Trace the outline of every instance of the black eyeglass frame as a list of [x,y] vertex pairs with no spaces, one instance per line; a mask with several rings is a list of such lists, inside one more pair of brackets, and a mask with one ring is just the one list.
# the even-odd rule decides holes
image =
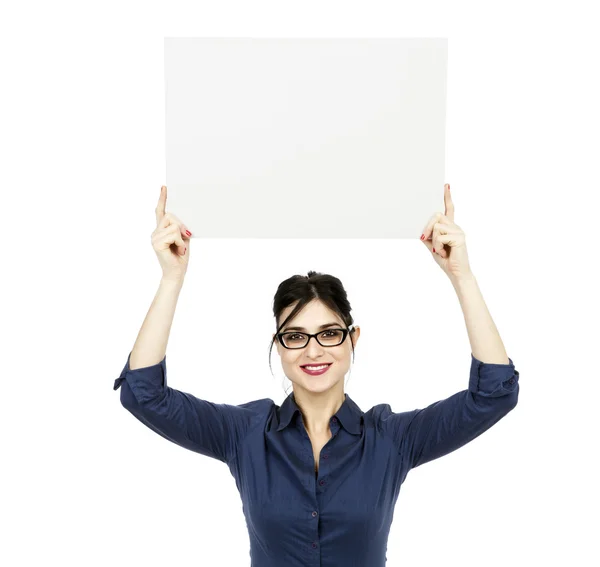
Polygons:
[[[316,334],[309,334],[304,332],[298,331],[289,331],[276,334],[280,343],[284,348],[292,350],[306,348],[313,336],[319,345],[325,348],[329,348],[339,346],[344,343],[348,335],[354,327],[352,324],[349,328],[337,328],[333,327],[328,329],[325,329]],[[319,341],[318,336],[322,333],[335,330],[344,332],[342,339],[339,344],[333,345],[324,345]],[[298,334],[307,335],[308,337],[306,344],[301,347],[289,347],[284,344],[283,339],[283,335],[288,335],[291,334]]]

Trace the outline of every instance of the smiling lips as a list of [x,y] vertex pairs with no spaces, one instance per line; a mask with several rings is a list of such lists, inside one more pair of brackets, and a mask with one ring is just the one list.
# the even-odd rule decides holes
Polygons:
[[[310,369],[306,367],[306,365],[302,366],[301,367],[304,372],[311,375],[319,375],[324,373],[328,370],[332,363],[328,363],[325,367],[317,370],[310,370]],[[321,365],[313,365],[316,366],[323,366]],[[309,366],[314,366],[312,365],[307,365]]]

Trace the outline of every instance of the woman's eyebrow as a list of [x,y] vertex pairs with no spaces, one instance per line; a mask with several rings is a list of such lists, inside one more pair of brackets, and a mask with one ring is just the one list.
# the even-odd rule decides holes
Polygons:
[[[325,324],[317,328],[322,329],[332,326],[340,326],[340,324],[336,322]],[[303,327],[294,326],[292,327],[286,327],[286,330],[293,330],[306,331],[307,329]]]

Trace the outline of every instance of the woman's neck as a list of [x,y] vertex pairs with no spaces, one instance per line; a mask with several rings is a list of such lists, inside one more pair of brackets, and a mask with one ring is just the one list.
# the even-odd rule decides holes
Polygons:
[[346,396],[344,392],[335,390],[316,394],[305,390],[294,389],[294,398],[302,413],[304,425],[309,435],[320,436],[328,435],[330,432],[330,419],[339,409],[345,401]]

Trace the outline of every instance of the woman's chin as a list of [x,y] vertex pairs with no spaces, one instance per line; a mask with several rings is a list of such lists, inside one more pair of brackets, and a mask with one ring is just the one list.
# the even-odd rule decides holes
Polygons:
[[301,384],[302,387],[307,390],[314,393],[320,393],[328,390],[335,386],[336,382],[335,380],[323,379],[323,377],[316,376],[314,377],[310,377],[304,379]]

